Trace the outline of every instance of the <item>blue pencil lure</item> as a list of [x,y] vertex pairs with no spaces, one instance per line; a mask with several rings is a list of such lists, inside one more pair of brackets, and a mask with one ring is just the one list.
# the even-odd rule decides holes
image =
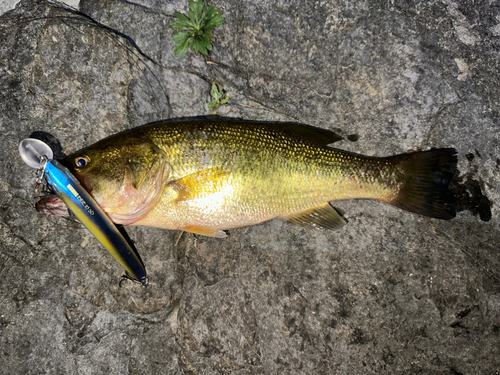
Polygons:
[[69,209],[101,243],[125,269],[131,279],[139,282],[144,286],[148,284],[148,280],[145,268],[135,251],[131,247],[113,223],[92,197],[81,185],[68,169],[55,160],[52,160],[53,152],[47,144],[37,139],[28,138],[21,141],[19,151],[24,162],[30,166],[39,170],[40,176],[39,182],[44,175],[48,183],[58,196],[62,199]]

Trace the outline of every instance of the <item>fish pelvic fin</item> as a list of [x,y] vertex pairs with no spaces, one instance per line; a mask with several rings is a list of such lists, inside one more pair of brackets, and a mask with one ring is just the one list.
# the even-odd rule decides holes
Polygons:
[[409,211],[433,218],[448,220],[456,217],[455,204],[455,198],[452,192],[449,188],[449,185],[456,172],[457,158],[457,151],[452,148],[445,148],[399,155],[387,158],[404,171],[404,182],[395,197],[387,203]]
[[192,233],[205,236],[219,238],[226,238],[227,236],[226,232],[222,230],[192,226],[187,226],[189,227],[184,227],[180,229],[184,231]]
[[281,218],[295,224],[305,227],[319,229],[328,229],[332,230],[337,229],[345,225],[347,222],[328,202],[327,204],[307,210],[291,216],[283,217]]

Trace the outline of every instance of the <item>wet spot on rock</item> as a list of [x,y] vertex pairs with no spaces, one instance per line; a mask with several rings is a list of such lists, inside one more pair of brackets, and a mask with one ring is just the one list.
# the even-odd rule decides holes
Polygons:
[[296,303],[284,306],[284,319],[283,330],[287,335],[291,337],[296,333],[302,330],[304,317],[306,312],[306,302],[301,299],[295,301]]
[[494,325],[492,329],[492,332],[498,334],[500,333],[500,325]]
[[223,351],[223,347],[221,343],[216,339],[211,337],[203,342],[202,341],[201,347],[202,345],[201,351],[203,356],[209,357],[213,355],[217,355],[221,353]]
[[395,357],[387,347],[382,353],[382,360],[387,364],[393,364],[395,359]]
[[467,210],[471,212],[473,215],[478,216],[483,221],[490,221],[492,216],[491,211],[491,201],[483,194],[480,183],[479,181],[474,180],[471,174],[467,174],[467,175],[459,177],[450,184],[450,187],[455,197],[456,203],[456,211],[459,212]]
[[359,140],[359,135],[357,134],[352,134],[347,136],[347,139],[352,142],[355,142]]
[[469,329],[465,326],[459,321],[458,321],[451,324],[450,327],[454,329],[454,333],[455,337],[462,336],[466,336],[470,334]]
[[358,344],[362,345],[365,344],[365,340],[363,331],[359,328],[355,328],[351,336],[351,344]]
[[294,294],[299,293],[298,289],[294,286],[292,282],[287,282],[283,287],[283,289],[285,293],[288,297],[292,296]]
[[348,318],[351,314],[352,306],[352,302],[350,299],[350,294],[348,288],[341,286],[332,288],[332,293],[331,291],[332,296],[336,299],[339,305],[335,312],[335,316],[342,318]]
[[472,312],[471,308],[467,308],[461,311],[456,314],[457,318],[463,318],[470,314],[471,310]]

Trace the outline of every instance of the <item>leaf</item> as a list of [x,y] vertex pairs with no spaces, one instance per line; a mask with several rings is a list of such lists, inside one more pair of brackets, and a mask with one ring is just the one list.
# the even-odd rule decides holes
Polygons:
[[201,17],[205,5],[203,0],[194,1],[190,0],[190,6],[198,17],[199,18]]
[[221,98],[225,95],[223,92],[219,91],[217,84],[213,84],[212,87],[211,91],[211,95],[214,99],[208,103],[207,102],[207,106],[214,109],[214,113],[216,113],[215,110],[216,109],[222,105],[226,104],[228,102],[229,98],[225,98],[221,100]]
[[182,40],[184,41],[177,42],[176,46],[174,50],[174,53],[178,54],[180,58],[184,56],[192,45],[192,39],[187,38],[187,39]]
[[195,23],[193,24],[197,24],[197,18],[193,10],[191,8],[188,12],[188,16],[191,21]]
[[217,17],[219,16],[215,17],[211,20],[211,24],[215,27],[219,26],[225,23],[225,18],[223,17]]
[[192,47],[195,52],[199,52],[200,44],[198,40],[194,39],[192,39]]
[[187,38],[189,34],[187,33],[178,33],[178,34],[173,36],[172,39],[175,41],[181,41]]
[[206,33],[202,36],[201,40],[202,38],[202,43],[206,46],[210,45],[211,33]]
[[178,54],[179,58],[181,58],[187,53],[188,49],[187,47],[185,48],[176,47],[174,50],[174,53]]
[[189,18],[184,14],[183,13],[175,12],[174,15],[176,17],[182,21],[186,21],[189,22]]
[[172,28],[178,30],[184,29],[185,25],[184,21],[174,21],[171,25]]
[[174,53],[179,55],[180,58],[184,56],[187,52],[189,48],[187,44],[188,44],[188,40],[187,39],[181,43],[177,44],[174,50]]
[[193,47],[193,45],[195,41],[196,40],[192,38],[188,38],[187,40],[186,38],[186,45],[187,47],[192,49]]

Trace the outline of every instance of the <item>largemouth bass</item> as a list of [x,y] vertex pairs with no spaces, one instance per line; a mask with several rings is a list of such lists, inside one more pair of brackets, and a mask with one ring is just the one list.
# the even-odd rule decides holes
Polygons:
[[[368,157],[332,148],[327,146],[340,138],[330,131],[292,123],[266,123],[217,118],[198,118],[180,121],[166,121],[143,126],[111,136],[73,154],[61,161],[71,171],[115,223],[127,225],[142,225],[189,232],[216,237],[225,237],[224,230],[256,224],[277,218],[314,228],[336,229],[347,222],[330,204],[332,201],[350,199],[375,199],[421,215],[439,219],[452,219],[455,215],[454,198],[448,186],[456,170],[456,149],[448,148],[383,157]],[[53,197],[38,202],[38,209],[46,213],[61,212],[61,202]]]

